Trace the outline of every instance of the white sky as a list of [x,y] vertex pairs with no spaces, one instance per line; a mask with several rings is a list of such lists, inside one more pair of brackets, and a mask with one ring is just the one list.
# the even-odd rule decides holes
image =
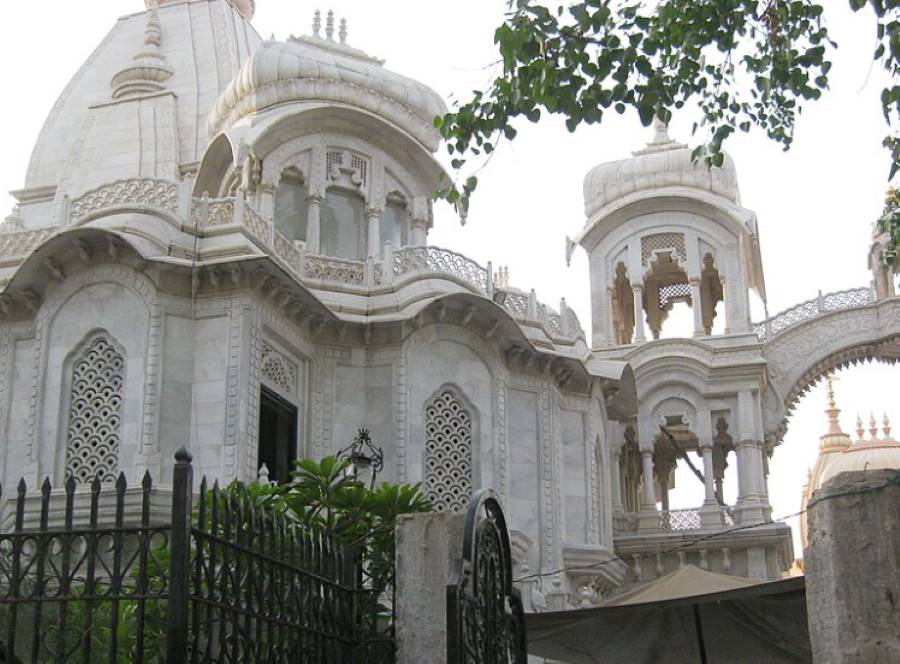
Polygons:
[[[738,165],[743,205],[758,212],[771,314],[824,292],[870,284],[866,262],[871,223],[880,212],[889,161],[880,144],[886,130],[878,102],[883,74],[870,63],[875,42],[874,23],[869,14],[851,15],[845,2],[824,1],[829,27],[840,48],[832,73],[832,91],[802,114],[793,149],[786,154],[759,132],[734,137],[726,147]],[[601,126],[585,127],[570,135],[555,118],[533,126],[523,122],[515,143],[502,146],[482,173],[467,227],[461,228],[451,209],[439,204],[431,243],[460,251],[480,261],[509,266],[513,286],[536,289],[540,299],[555,307],[562,296],[575,308],[585,327],[590,324],[587,260],[580,249],[567,269],[564,262],[564,236],[575,236],[583,225],[582,178],[597,163],[625,157],[650,139],[635,117],[610,114]],[[264,37],[308,33],[314,8],[329,9],[349,19],[349,44],[386,59],[388,67],[430,85],[447,98],[466,98],[472,89],[487,86],[496,57],[492,32],[501,20],[506,0],[333,0],[330,5],[296,0],[257,0],[256,28]],[[0,164],[0,191],[21,188],[32,146],[56,96],[121,14],[144,10],[143,0],[4,2],[0,33],[0,84],[5,91],[0,117],[0,138],[5,152]],[[817,438],[825,431],[824,390],[820,384],[799,404],[786,439],[771,464],[770,491],[775,517],[798,511],[801,486],[817,452]],[[894,407],[891,386],[897,383],[896,369],[875,365],[842,372],[837,389],[846,432],[852,430],[856,412],[880,411]],[[690,474],[679,476],[671,507],[697,506],[703,490]],[[691,142],[689,117],[674,117],[671,133],[675,139]],[[5,216],[13,200],[0,201],[0,217]]]

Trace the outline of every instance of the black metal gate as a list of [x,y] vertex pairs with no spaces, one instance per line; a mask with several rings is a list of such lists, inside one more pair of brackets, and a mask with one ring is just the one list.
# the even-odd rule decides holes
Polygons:
[[465,519],[462,559],[456,572],[447,587],[448,645],[448,664],[526,664],[527,654],[523,607],[519,593],[512,585],[512,565],[508,531],[502,509],[496,495],[489,489],[482,489],[474,494],[469,504]]
[[249,486],[209,487],[203,479],[196,507],[190,454],[182,448],[175,458],[171,515],[154,509],[151,498],[155,490],[149,474],[145,475],[137,496],[132,498],[123,474],[115,484],[95,481],[87,488],[68,480],[63,493],[54,493],[47,479],[39,496],[28,496],[22,480],[10,505],[14,510],[10,524],[0,523],[0,664],[100,663],[171,664],[310,664],[377,663],[394,661],[392,623],[380,601],[386,591],[367,581],[358,551],[320,532],[309,531],[255,500]]

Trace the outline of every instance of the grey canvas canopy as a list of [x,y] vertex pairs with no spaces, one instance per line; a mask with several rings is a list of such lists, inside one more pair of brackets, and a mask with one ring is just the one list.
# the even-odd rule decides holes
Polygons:
[[805,579],[801,577],[758,583],[703,571],[693,566],[685,567],[596,608],[527,615],[528,654],[572,664],[791,664],[812,661],[806,616]]

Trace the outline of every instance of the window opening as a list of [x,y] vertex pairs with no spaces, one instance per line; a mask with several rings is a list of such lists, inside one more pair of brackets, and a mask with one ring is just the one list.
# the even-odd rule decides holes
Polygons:
[[326,195],[326,199],[321,211],[321,250],[324,255],[355,260],[359,260],[363,252],[362,239],[364,204],[363,198],[356,194],[336,189],[329,189]]
[[276,190],[275,211],[275,228],[288,239],[294,241],[305,241],[307,234],[308,209],[306,188],[301,173],[292,167],[284,172]]

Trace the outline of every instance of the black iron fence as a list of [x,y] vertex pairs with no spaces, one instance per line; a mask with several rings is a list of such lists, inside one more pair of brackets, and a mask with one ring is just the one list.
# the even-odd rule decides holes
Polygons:
[[29,496],[23,480],[10,504],[15,512],[0,531],[0,662],[221,663],[290,663],[393,662],[392,623],[383,606],[384,589],[370,587],[358,552],[320,533],[301,528],[285,514],[256,499],[247,487],[208,488],[205,478],[195,507],[190,454],[184,449],[175,458],[171,514],[162,519],[152,510],[153,482],[145,474],[138,496],[121,475],[114,485],[94,481],[87,492],[70,479],[60,497],[45,480],[39,498]]

